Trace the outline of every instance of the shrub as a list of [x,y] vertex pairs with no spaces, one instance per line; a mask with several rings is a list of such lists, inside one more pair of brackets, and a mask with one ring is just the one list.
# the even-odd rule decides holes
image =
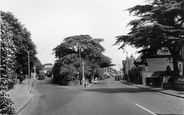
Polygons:
[[0,114],[9,115],[14,115],[15,114],[15,110],[12,106],[13,103],[8,94],[6,94],[6,90],[8,89],[9,79],[1,78],[0,81]]
[[142,78],[141,73],[144,69],[144,66],[140,66],[136,67],[135,66],[131,69],[130,74],[129,76],[131,81],[137,83],[141,83],[142,82]]
[[14,81],[12,79],[10,82],[9,80],[8,87],[9,91],[11,89],[13,89],[14,85]]
[[22,81],[26,78],[22,75],[19,75],[18,78],[20,82],[21,85]]
[[184,84],[184,78],[178,78],[175,83],[180,84]]

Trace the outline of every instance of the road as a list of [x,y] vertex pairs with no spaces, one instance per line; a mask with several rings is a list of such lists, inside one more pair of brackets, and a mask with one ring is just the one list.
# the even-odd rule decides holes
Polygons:
[[139,88],[129,85],[123,84],[118,81],[114,81],[114,77],[109,79],[103,80],[87,88],[83,88],[80,86],[75,87],[71,86],[62,86],[56,85],[51,83],[51,80],[38,81],[35,87],[34,91],[35,95],[33,99],[29,105],[19,114],[22,115],[184,115],[184,99],[179,98],[161,93]]

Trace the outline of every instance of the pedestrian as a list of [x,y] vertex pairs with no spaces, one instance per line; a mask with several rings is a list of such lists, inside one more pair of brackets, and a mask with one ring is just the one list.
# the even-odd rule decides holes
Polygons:
[[167,84],[170,79],[172,74],[172,72],[170,67],[169,64],[166,68],[166,73],[164,77],[163,76],[162,84],[162,88],[166,82]]

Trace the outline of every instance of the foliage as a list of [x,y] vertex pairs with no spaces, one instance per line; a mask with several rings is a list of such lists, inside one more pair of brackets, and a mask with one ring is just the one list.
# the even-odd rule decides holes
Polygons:
[[184,84],[184,78],[178,78],[176,82],[178,84]]
[[[73,54],[69,55],[66,55],[66,56],[62,58],[57,60],[54,65],[52,72],[54,75],[54,79],[57,83],[62,84],[63,84],[63,81],[67,81],[65,80],[69,81],[75,78],[76,78],[76,77],[78,73],[77,67],[79,67],[78,60],[78,59],[75,54],[71,55]],[[64,84],[66,84],[65,82]]]
[[11,100],[5,91],[9,90],[7,89],[13,87],[14,83],[13,80],[16,74],[20,74],[21,73],[26,74],[28,69],[26,68],[28,67],[27,52],[31,50],[32,52],[31,54],[30,52],[31,63],[31,67],[32,67],[34,62],[38,60],[35,55],[36,55],[36,48],[34,44],[31,39],[31,35],[29,31],[24,27],[12,13],[8,12],[2,12],[2,10],[0,14],[1,16],[1,41],[0,46],[1,44],[0,51],[1,55],[0,66],[1,64],[0,71],[1,75],[0,84],[0,109],[0,113],[3,114],[15,114],[14,108],[11,106],[13,102]]
[[[82,77],[82,72],[80,66],[81,64],[82,66],[82,62],[85,62],[85,76],[90,79],[92,75],[92,73],[94,73],[95,68],[104,67],[112,66],[110,58],[109,58],[101,53],[105,50],[104,49],[100,44],[103,40],[104,39],[93,39],[91,36],[87,35],[76,35],[78,36],[73,36],[65,38],[63,42],[55,48],[53,50],[55,54],[56,57],[59,58],[54,65],[53,70],[54,77],[55,79],[59,79],[60,78],[62,80],[66,79],[66,78],[70,80],[75,78],[79,75],[78,74],[80,75],[80,80]],[[80,58],[81,56],[81,60]]]
[[[6,93],[5,91],[8,90],[9,87],[8,87],[11,81],[10,78],[11,78],[11,74],[15,69],[15,53],[14,53],[16,49],[12,40],[12,32],[8,22],[7,21],[2,19],[1,22],[1,41],[0,46],[1,44],[1,49],[0,51],[1,55],[0,66],[1,64],[0,71],[1,75],[0,82],[0,102],[1,100],[0,109],[0,113],[3,114],[14,114],[15,112],[11,105],[13,104],[13,103],[9,97]],[[1,13],[3,19],[3,12],[2,14]]]
[[146,67],[139,65],[141,66],[136,67],[135,65],[130,71],[130,75],[129,76],[131,81],[137,83],[141,83],[142,82],[142,78],[141,73],[145,68]]
[[184,11],[184,6],[183,8],[184,1],[182,0],[149,0],[149,2],[145,5],[137,5],[131,8],[127,9],[130,13],[140,18],[132,20],[128,25],[132,27],[131,28],[130,32],[126,35],[117,36],[117,40],[115,44],[123,43],[120,48],[122,48],[126,45],[131,45],[138,48],[142,48],[141,52],[143,53],[145,57],[153,55],[156,55],[156,52],[160,49],[164,47],[168,48],[172,56],[173,60],[173,64],[175,75],[176,76],[180,75],[179,74],[177,63],[177,59],[179,58],[180,52],[182,45],[184,42]]
[[82,57],[92,63],[96,65],[97,65],[102,68],[107,67],[109,67],[113,65],[112,63],[111,65],[111,59],[110,58],[106,56],[101,52],[90,50],[86,51],[85,50],[82,54]]
[[36,56],[35,58],[33,58],[34,63],[36,68],[36,73],[39,74],[39,70],[42,70],[43,68],[43,66],[40,61]]
[[[4,36],[2,36],[2,41],[4,42],[6,41],[8,37],[5,36],[9,36],[9,42],[7,42],[5,43],[8,43],[10,48],[11,48],[13,53],[14,53],[14,58],[13,64],[16,65],[15,68],[14,68],[17,74],[24,73],[22,74],[27,74],[28,66],[28,60],[27,55],[28,57],[28,51],[32,51],[30,53],[30,59],[31,68],[33,67],[34,63],[34,62],[38,60],[35,55],[36,55],[36,47],[31,39],[31,34],[18,20],[12,13],[8,12],[2,12],[2,22],[6,22],[8,30],[7,28],[7,30],[3,28],[5,26],[2,26],[2,35],[4,34]],[[11,55],[10,55],[11,59],[13,56]],[[9,53],[7,54],[10,54],[10,50]]]

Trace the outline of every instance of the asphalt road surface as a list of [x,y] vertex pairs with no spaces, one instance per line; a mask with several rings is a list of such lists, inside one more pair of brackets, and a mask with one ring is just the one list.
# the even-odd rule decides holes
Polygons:
[[37,81],[37,82],[34,88],[34,92],[35,96],[31,102],[19,115],[184,115],[184,99],[175,97],[144,89],[142,89],[132,86],[124,84],[118,81],[115,81],[113,77],[109,79],[103,80],[87,88],[82,88],[82,86],[75,86],[77,87],[69,86],[61,86],[52,84],[51,79],[47,80]]

